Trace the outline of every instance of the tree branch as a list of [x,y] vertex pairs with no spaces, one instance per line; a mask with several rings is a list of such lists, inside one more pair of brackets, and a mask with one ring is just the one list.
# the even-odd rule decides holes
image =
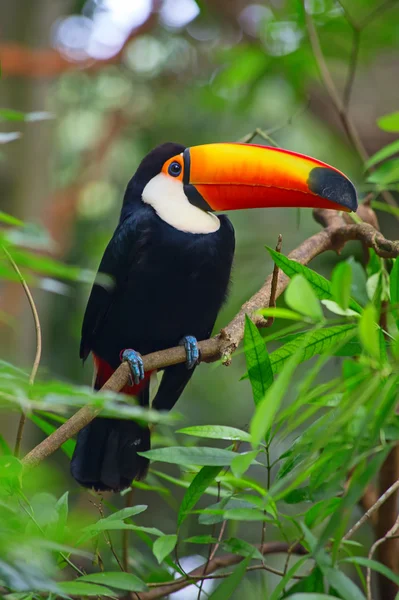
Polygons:
[[[325,209],[314,210],[314,215],[317,221],[327,228],[310,237],[288,255],[290,259],[305,265],[320,254],[329,250],[340,251],[348,241],[357,240],[374,249],[379,256],[388,257],[399,257],[399,241],[389,241],[372,226],[378,224],[374,212],[368,205],[361,205],[357,213],[364,222],[357,224],[347,224],[352,218],[348,215]],[[254,323],[259,327],[265,327],[268,323],[257,311],[269,305],[273,277],[270,275],[258,292],[249,299],[229,324],[211,339],[202,341],[198,344],[203,362],[212,362],[222,359],[224,364],[229,365],[233,354],[238,347],[244,335],[245,315],[250,315]],[[66,441],[75,435],[101,411],[90,406],[85,406],[30,452],[22,461],[26,468],[32,468],[54,452]],[[143,356],[145,371],[153,371],[184,362],[186,357],[184,348],[180,346],[156,352]],[[100,390],[118,392],[129,382],[129,365],[122,363]],[[290,279],[281,272],[278,280],[275,297],[279,297],[288,285]]]
[[[173,593],[190,585],[198,579],[202,579],[207,575],[224,568],[240,563],[245,557],[235,554],[229,554],[216,557],[187,574],[189,577],[182,577],[172,582],[159,586],[155,587],[149,591],[137,594],[139,600],[156,600]],[[260,546],[256,546],[263,555],[278,553],[284,553],[289,551],[290,545],[284,542],[270,542]],[[306,555],[307,551],[302,546],[298,544],[291,551],[291,553],[302,555]]]

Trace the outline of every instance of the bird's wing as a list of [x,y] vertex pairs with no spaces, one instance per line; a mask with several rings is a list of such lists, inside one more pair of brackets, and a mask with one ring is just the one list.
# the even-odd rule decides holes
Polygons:
[[80,350],[80,356],[84,361],[91,351],[93,340],[100,330],[106,320],[109,311],[113,304],[126,287],[128,277],[134,263],[135,250],[140,238],[140,227],[137,218],[130,218],[119,224],[105,251],[99,267],[97,276],[90,295],[83,320]]

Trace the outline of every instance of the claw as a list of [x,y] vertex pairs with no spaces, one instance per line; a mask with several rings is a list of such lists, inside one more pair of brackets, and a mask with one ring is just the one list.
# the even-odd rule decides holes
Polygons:
[[184,336],[180,342],[180,345],[183,345],[185,349],[187,358],[186,363],[187,368],[191,370],[198,364],[200,358],[200,354],[197,342],[197,339],[193,336]]
[[128,362],[130,367],[132,379],[135,385],[138,385],[144,378],[144,364],[141,355],[137,352],[131,349],[125,349],[121,355],[121,360]]

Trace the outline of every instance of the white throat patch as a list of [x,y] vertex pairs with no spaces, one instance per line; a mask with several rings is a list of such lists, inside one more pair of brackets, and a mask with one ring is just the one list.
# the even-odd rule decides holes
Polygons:
[[216,232],[220,227],[220,222],[217,216],[209,212],[204,211],[196,207],[190,203],[184,192],[183,185],[180,180],[174,179],[162,173],[160,173],[148,182],[143,191],[142,196],[142,200],[146,203],[152,206],[160,218],[170,225],[184,232],[198,234],[204,234]]

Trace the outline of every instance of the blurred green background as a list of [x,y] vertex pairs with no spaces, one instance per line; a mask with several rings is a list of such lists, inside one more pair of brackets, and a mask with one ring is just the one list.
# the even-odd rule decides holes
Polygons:
[[[347,139],[334,106],[320,82],[318,69],[309,44],[302,1],[282,0],[254,3],[243,0],[34,0],[16,0],[0,3],[1,106],[31,114],[25,121],[1,123],[1,132],[21,132],[20,138],[0,147],[0,209],[49,231],[47,241],[42,233],[36,251],[94,271],[116,224],[125,187],[142,157],[159,142],[174,141],[187,145],[238,140],[258,127],[269,133],[280,146],[322,159],[349,174],[363,195],[363,164]],[[353,59],[353,23],[363,24],[357,66],[348,110],[370,155],[394,138],[377,127],[375,119],[396,109],[399,95],[399,2],[356,1],[308,0],[304,4],[314,20],[326,60],[340,94],[344,92]],[[234,213],[231,218],[236,229],[237,249],[230,297],[219,317],[216,329],[227,323],[272,270],[271,260],[263,245],[274,245],[281,232],[285,254],[318,229],[309,212],[275,210]],[[91,285],[41,278],[33,291],[39,309],[44,339],[41,374],[76,383],[91,382],[90,360],[83,369],[78,357],[81,321]],[[215,365],[201,365],[176,407],[183,416],[181,426],[200,423],[245,426],[252,416],[253,402],[248,381],[237,382],[244,371],[244,357],[238,353],[229,369]],[[6,281],[0,289],[1,357],[29,369],[34,355],[36,331],[20,284]],[[69,477],[67,460],[59,453],[49,461],[59,469],[59,490],[67,485],[78,491]],[[167,519],[164,502],[153,493],[150,504],[154,522]],[[2,433],[12,445],[15,439],[16,418],[2,417]],[[24,451],[30,449],[43,435],[29,423],[24,438]],[[330,252],[314,263],[316,270],[329,272],[337,257]],[[398,239],[396,221],[382,215],[385,236]]]

